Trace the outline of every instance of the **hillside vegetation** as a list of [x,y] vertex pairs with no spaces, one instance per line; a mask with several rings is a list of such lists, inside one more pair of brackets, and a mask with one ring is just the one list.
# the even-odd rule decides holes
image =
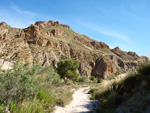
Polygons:
[[40,65],[31,66],[28,64],[20,64],[18,61],[13,67],[12,69],[8,70],[5,72],[0,72],[0,90],[0,113],[9,111],[12,113],[42,113],[47,112],[47,113],[51,112],[54,108],[55,105],[63,106],[71,101],[72,97],[72,93],[71,90],[68,85],[67,87],[64,82],[60,77],[53,69],[52,67],[43,67]]
[[138,68],[137,72],[127,74],[126,76],[120,77],[115,78],[111,80],[104,80],[98,87],[91,89],[90,94],[91,92],[92,96],[91,99],[98,99],[101,104],[101,107],[96,111],[103,113],[128,113],[126,112],[133,113],[140,113],[144,112],[145,113],[149,113],[150,111],[150,70],[150,63],[145,63],[147,64],[143,64]]

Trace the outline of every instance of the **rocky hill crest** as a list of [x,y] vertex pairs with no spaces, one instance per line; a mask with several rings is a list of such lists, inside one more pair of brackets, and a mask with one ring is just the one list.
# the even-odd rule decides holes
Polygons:
[[113,48],[115,49],[110,49],[108,45],[103,42],[99,42],[91,39],[84,35],[79,34],[75,32],[67,25],[61,24],[57,21],[49,21],[47,22],[43,21],[39,21],[34,24],[32,24],[28,27],[24,29],[12,28],[7,23],[3,22],[0,23],[0,59],[8,61],[15,61],[19,60],[24,63],[29,61],[33,65],[39,63],[45,66],[51,65],[55,68],[57,68],[57,62],[63,59],[74,59],[79,61],[80,63],[79,74],[90,77],[88,76],[92,75],[97,76],[104,78],[106,78],[125,71],[131,69],[136,69],[139,64],[147,61],[149,59],[143,56],[141,57],[136,54],[137,53],[132,52],[128,52],[122,51],[119,47]]

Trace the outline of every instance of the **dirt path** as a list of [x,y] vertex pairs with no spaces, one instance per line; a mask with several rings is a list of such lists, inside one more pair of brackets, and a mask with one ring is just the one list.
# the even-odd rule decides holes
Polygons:
[[70,104],[65,106],[66,107],[59,107],[57,106],[55,111],[53,112],[56,113],[87,113],[91,111],[92,111],[96,113],[93,109],[97,106],[99,106],[98,101],[96,100],[90,100],[89,98],[90,94],[88,94],[89,88],[90,87],[83,87],[85,88],[81,88],[76,91],[75,92],[73,95],[73,99],[71,103]]

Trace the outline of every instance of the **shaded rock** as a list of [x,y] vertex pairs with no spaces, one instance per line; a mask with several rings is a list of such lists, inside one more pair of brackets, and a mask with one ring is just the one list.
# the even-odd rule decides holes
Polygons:
[[91,44],[95,49],[105,49],[103,48],[109,49],[109,46],[103,42],[92,41]]
[[0,28],[0,39],[6,40],[7,38],[8,40],[8,29],[6,29]]
[[81,62],[80,65],[79,69],[79,73],[83,76],[91,77],[89,76],[91,76],[92,68],[87,62]]
[[2,23],[1,21],[0,26],[5,26],[3,27],[9,26],[7,23],[3,22]]
[[100,58],[95,61],[95,64],[93,64],[93,68],[92,73],[93,75],[98,76],[103,78],[107,78],[111,76],[114,76],[118,69],[118,65],[116,64],[118,64],[117,59],[117,57],[113,56],[107,56]]
[[[34,24],[40,27],[38,28],[42,28],[42,29],[46,27],[48,27],[60,25],[59,21],[53,22],[55,21],[51,20],[47,22],[45,21],[38,21]],[[67,25],[63,25],[65,27],[69,27]]]
[[69,25],[61,24],[61,26],[62,26],[69,29],[71,27]]
[[134,57],[140,57],[134,52],[128,52],[127,54]]
[[43,65],[44,66],[48,66],[52,65],[56,70],[57,66],[57,62],[59,61],[59,59],[53,51],[48,51],[46,52],[42,52],[38,53],[38,52],[34,54],[33,58],[34,57],[33,63],[36,64],[38,63]]

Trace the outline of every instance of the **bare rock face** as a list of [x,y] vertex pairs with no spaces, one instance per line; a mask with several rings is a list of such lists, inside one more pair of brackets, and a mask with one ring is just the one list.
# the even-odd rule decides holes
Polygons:
[[92,43],[91,41],[91,45],[96,49],[105,49],[103,48],[108,49],[109,49],[109,46],[103,42],[101,42],[93,41]]
[[121,50],[118,46],[115,48],[111,50],[115,52],[120,52]]
[[82,75],[86,75],[84,76],[90,77],[91,76],[92,68],[88,63],[84,62],[82,62],[81,64],[80,62],[79,73]]
[[[42,29],[46,27],[56,26],[60,25],[59,21],[53,22],[55,21],[51,20],[47,22],[43,21],[38,21],[34,24],[40,27],[38,28],[42,28]],[[63,27],[69,27],[66,25],[62,24]]]
[[56,70],[57,66],[57,62],[59,61],[59,59],[53,51],[49,51],[45,52],[44,51],[40,53],[38,52],[36,52],[33,57],[36,57],[33,61],[34,64],[40,63],[41,64],[44,66],[48,66],[52,65]]
[[134,52],[128,52],[127,54],[134,57],[140,57]]
[[28,45],[23,39],[19,38],[14,38],[16,39],[6,40],[0,40],[0,58],[3,59],[11,60],[12,61],[20,59],[19,60],[24,63],[27,62],[32,62],[33,58],[31,54],[31,52]]
[[93,75],[98,76],[103,78],[107,78],[111,76],[114,76],[118,69],[118,65],[117,58],[114,56],[107,56],[97,59],[93,65],[93,69],[92,73]]
[[66,28],[70,29],[70,26],[63,24],[60,25]]
[[73,40],[76,40],[80,42],[81,43],[85,44],[87,46],[92,48],[93,46],[94,45],[90,45],[92,44],[88,41],[84,39],[86,38],[77,36],[73,38],[75,39]]
[[9,26],[7,23],[3,22],[2,23],[1,21],[0,26],[5,26],[3,27]]
[[4,29],[0,28],[0,40],[3,39],[4,40],[8,39],[8,29]]
[[25,32],[29,34],[31,39],[37,38],[40,33],[40,30],[38,26],[31,24],[26,30]]
[[55,36],[65,36],[65,32],[63,30],[59,29],[54,29],[50,32]]

